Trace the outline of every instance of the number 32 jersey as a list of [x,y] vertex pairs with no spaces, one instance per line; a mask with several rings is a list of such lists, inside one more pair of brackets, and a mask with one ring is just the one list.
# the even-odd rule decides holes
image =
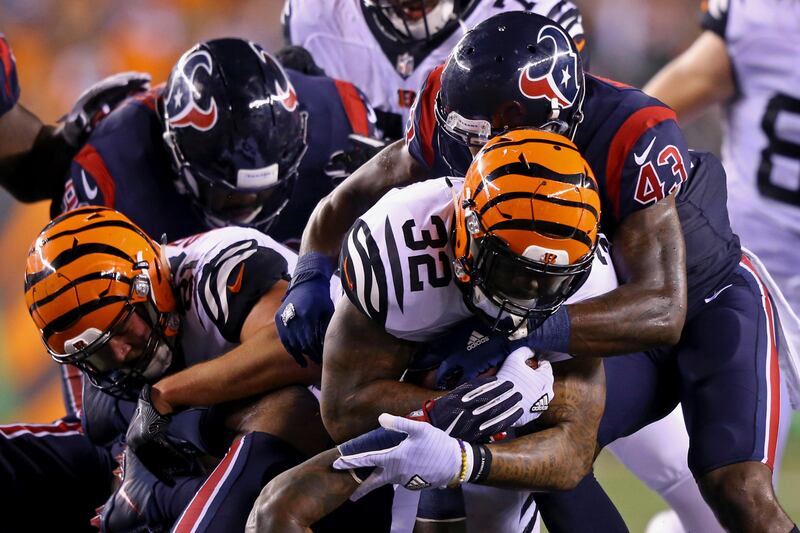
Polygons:
[[[454,325],[473,315],[464,302],[462,291],[456,284],[452,271],[453,253],[448,239],[454,216],[453,196],[446,178],[439,178],[392,190],[355,222],[345,239],[340,260],[342,286],[350,301],[362,312],[380,324],[393,336],[414,342],[428,342],[447,331]],[[617,280],[611,259],[604,247],[599,245],[590,276],[580,290],[566,302],[571,303],[599,295],[616,288]],[[450,178],[455,190],[460,191],[464,179]]]

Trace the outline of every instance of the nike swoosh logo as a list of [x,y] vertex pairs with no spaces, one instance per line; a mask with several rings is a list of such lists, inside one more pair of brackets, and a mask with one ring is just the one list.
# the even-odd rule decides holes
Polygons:
[[239,292],[241,288],[244,270],[246,264],[242,263],[234,283],[227,286],[231,293],[235,294]]
[[713,293],[712,295],[707,298],[704,299],[705,303],[709,303],[715,299],[724,291],[728,288],[732,286],[732,284],[730,284]]
[[648,146],[645,150],[641,155],[636,155],[634,152],[634,159],[636,164],[640,166],[644,164],[654,144],[656,137],[654,137]]
[[98,190],[98,186],[92,187],[89,184],[84,170],[81,170],[82,180],[82,184],[87,196],[88,200],[92,200],[97,197]]
[[446,428],[445,433],[448,435],[450,435],[452,431],[464,413],[465,412],[461,411],[449,426]]

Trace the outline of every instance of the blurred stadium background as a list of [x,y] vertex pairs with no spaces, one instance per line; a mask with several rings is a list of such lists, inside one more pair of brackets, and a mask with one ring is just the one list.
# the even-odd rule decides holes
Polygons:
[[[271,50],[278,50],[282,41],[279,18],[283,0],[10,0],[0,0],[0,31],[5,33],[16,55],[22,91],[21,103],[50,123],[68,110],[82,89],[105,76],[123,70],[138,70],[152,73],[154,84],[165,80],[178,55],[199,40],[225,36],[239,36],[253,39]],[[22,292],[22,275],[27,248],[48,218],[48,204],[20,205],[0,190],[0,337],[0,423],[19,421],[47,422],[63,415],[57,368],[42,347],[26,310]],[[574,0],[584,13],[589,45],[592,51],[592,71],[639,87],[663,64],[687,46],[698,33],[698,0],[683,0],[635,2],[628,0]],[[597,464],[598,475],[620,508],[632,531],[643,531],[648,518],[666,505],[621,467],[611,455],[603,454]],[[796,414],[780,480],[781,499],[795,520],[800,520],[800,415]],[[691,147],[719,152],[718,112],[711,111],[686,128]]]

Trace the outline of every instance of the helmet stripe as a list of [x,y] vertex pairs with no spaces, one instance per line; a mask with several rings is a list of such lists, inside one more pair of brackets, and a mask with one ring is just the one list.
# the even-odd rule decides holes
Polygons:
[[151,241],[150,237],[133,224],[122,220],[115,220],[101,219],[101,221],[79,227],[79,228],[63,231],[46,237],[45,242],[49,242],[61,237],[78,234],[89,230],[106,227],[117,227],[127,229],[136,233],[144,239],[149,242]]
[[594,246],[594,240],[585,232],[569,225],[546,221],[539,221],[524,219],[512,219],[502,221],[488,228],[486,233],[491,233],[502,230],[527,230],[536,232],[545,235],[551,235],[560,238],[570,238],[578,241],[585,245],[591,250]]
[[133,281],[126,276],[118,272],[92,272],[92,273],[82,276],[74,280],[70,281],[55,292],[46,296],[41,299],[34,302],[29,308],[29,313],[33,313],[36,308],[41,307],[61,296],[65,292],[85,282],[101,279],[112,279],[116,281],[130,285]]
[[78,216],[84,216],[101,212],[114,212],[107,207],[99,206],[96,207],[92,206],[86,206],[63,213],[52,220],[44,227],[41,233],[43,233],[47,231],[55,225],[71,218]]
[[527,139],[511,141],[513,140],[504,140],[501,136],[495,143],[483,149],[483,153],[485,154],[500,148],[507,148],[511,146],[517,146],[540,143],[558,146],[574,151],[578,151],[574,145],[546,139]]
[[542,178],[586,188],[597,191],[595,182],[586,173],[565,174],[559,173],[539,164],[533,164],[522,162],[514,162],[498,167],[482,179],[476,188],[473,194],[474,199],[482,190],[485,183],[490,182],[500,177],[504,177],[512,174],[525,177],[536,178]]
[[107,297],[95,299],[70,310],[51,321],[41,329],[42,336],[46,343],[53,334],[63,331],[79,319],[95,311],[104,307],[128,300],[129,296],[109,296]]
[[25,281],[25,291],[27,291],[32,287],[49,276],[65,266],[86,256],[92,254],[103,254],[115,256],[129,261],[132,265],[136,261],[121,250],[115,247],[98,243],[90,243],[86,244],[77,244],[64,251],[57,256],[49,263],[45,269],[31,274],[26,274]]
[[531,199],[550,203],[562,206],[587,210],[593,214],[596,220],[600,218],[596,209],[591,205],[586,203],[567,200],[561,198],[535,193],[517,191],[519,192],[504,193],[492,198],[480,208],[479,215],[483,215],[487,210],[505,201],[517,199]]

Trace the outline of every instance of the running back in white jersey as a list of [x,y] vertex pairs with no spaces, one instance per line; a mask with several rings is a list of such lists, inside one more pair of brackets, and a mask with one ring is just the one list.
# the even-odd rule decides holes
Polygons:
[[[446,183],[449,179],[455,191],[460,191],[464,178],[437,178],[417,183],[404,188],[391,190],[356,222],[346,237],[340,263],[343,288],[352,303],[368,316],[379,323],[393,336],[410,341],[425,342],[433,340],[456,324],[473,315],[464,302],[462,291],[457,285],[452,272],[453,255],[449,241],[449,235],[455,211],[451,187]],[[580,290],[566,302],[572,303],[602,294],[617,287],[617,278],[609,255],[599,245],[590,276]]]
[[239,344],[241,329],[252,308],[259,300],[279,280],[288,278],[296,263],[296,254],[259,231],[249,228],[230,227],[217,229],[189,237],[170,244],[165,249],[170,265],[174,283],[178,288],[181,304],[181,346],[188,366],[223,355]]
[[[732,64],[738,91],[737,96],[726,106],[724,152],[724,163],[729,173],[734,173],[750,194],[757,189],[763,196],[783,203],[785,207],[800,207],[800,57],[796,42],[800,32],[800,3],[795,1],[773,0],[711,0],[703,19],[703,26],[724,38]],[[793,218],[785,221],[797,228],[800,212],[794,210]]]
[[284,30],[291,44],[302,46],[310,51],[316,62],[329,76],[351,82],[362,90],[376,109],[397,114],[402,118],[401,127],[406,121],[417,93],[432,69],[442,63],[463,34],[478,23],[500,12],[516,10],[532,11],[557,21],[568,31],[582,51],[584,42],[584,33],[581,14],[572,2],[565,0],[474,0],[466,9],[459,24],[433,38],[431,45],[425,42],[407,45],[393,41],[379,30],[363,9],[361,0],[286,0],[283,16]]

